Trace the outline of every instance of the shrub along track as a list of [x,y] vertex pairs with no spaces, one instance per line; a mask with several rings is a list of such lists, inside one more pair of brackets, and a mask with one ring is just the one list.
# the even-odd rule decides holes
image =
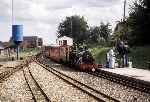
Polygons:
[[69,84],[70,84],[80,90],[92,97],[101,102],[109,101],[114,102],[119,102],[119,100],[115,99],[114,98],[109,96],[105,94],[100,92],[101,91],[96,90],[93,88],[77,80],[70,77],[65,74],[64,74],[61,72],[54,69],[56,68],[54,68],[49,65],[44,64],[43,62],[39,60],[40,56],[37,56],[34,60],[35,62],[47,70],[55,75]]

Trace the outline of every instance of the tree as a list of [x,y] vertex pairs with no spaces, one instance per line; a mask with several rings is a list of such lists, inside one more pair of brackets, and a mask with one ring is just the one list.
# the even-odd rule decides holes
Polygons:
[[110,33],[113,31],[109,28],[110,24],[109,23],[105,24],[102,22],[101,21],[100,27],[101,31],[100,29],[101,33],[100,31],[101,38],[102,36],[107,42],[109,39]]
[[150,24],[150,1],[148,0],[139,0],[136,2],[135,0],[134,5],[131,6],[131,9],[129,14],[129,18],[127,19],[129,23],[128,22],[130,29],[131,27],[130,35],[129,35],[130,37],[129,42],[132,42],[132,44],[141,45],[150,44],[149,36],[150,32],[149,28]]
[[109,23],[105,24],[102,22],[101,21],[100,26],[95,26],[90,28],[90,32],[89,41],[93,43],[96,43],[107,42],[110,36],[111,30],[109,27],[111,25]]
[[73,15],[75,16],[67,17],[66,18],[63,22],[59,24],[58,31],[58,35],[57,35],[58,37],[65,36],[71,37],[73,38],[75,43],[78,44],[82,44],[87,40],[88,36],[88,27],[87,23],[84,18],[85,17],[79,17],[81,16]]

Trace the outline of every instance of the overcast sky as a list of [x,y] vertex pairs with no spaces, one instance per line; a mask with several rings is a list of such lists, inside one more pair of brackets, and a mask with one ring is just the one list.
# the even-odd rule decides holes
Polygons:
[[[115,25],[117,20],[118,21],[122,18],[123,14],[123,1],[125,0],[14,0],[14,17],[15,19],[14,24],[20,24],[24,26],[24,35],[27,36],[31,35],[38,36],[43,38],[45,44],[55,43],[57,28],[60,22],[65,19],[66,16],[77,15],[84,16],[89,26],[98,25],[99,25],[101,21],[106,22],[110,22],[112,26],[112,29]],[[11,14],[11,6],[12,0],[0,0],[0,41],[8,41],[11,35],[11,27],[12,23]],[[127,5],[129,5],[130,5],[132,0],[127,0]],[[126,7],[128,13],[128,10],[129,6]]]

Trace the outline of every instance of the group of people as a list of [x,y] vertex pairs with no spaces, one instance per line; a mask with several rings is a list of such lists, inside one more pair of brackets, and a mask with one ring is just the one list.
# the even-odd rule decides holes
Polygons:
[[116,46],[116,48],[117,54],[115,52],[114,51],[115,49],[114,48],[109,50],[108,54],[107,52],[106,61],[107,59],[106,67],[109,68],[115,68],[116,56],[116,54],[118,57],[118,67],[128,67],[129,58],[128,57],[129,49],[127,43],[120,40],[118,40]]

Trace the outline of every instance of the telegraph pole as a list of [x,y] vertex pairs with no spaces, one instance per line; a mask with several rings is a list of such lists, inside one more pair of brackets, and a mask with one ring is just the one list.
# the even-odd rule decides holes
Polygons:
[[124,0],[124,12],[123,17],[123,21],[125,21],[126,11],[126,0]]
[[12,26],[14,23],[14,0],[12,0]]
[[71,20],[71,36],[72,34],[72,18]]

